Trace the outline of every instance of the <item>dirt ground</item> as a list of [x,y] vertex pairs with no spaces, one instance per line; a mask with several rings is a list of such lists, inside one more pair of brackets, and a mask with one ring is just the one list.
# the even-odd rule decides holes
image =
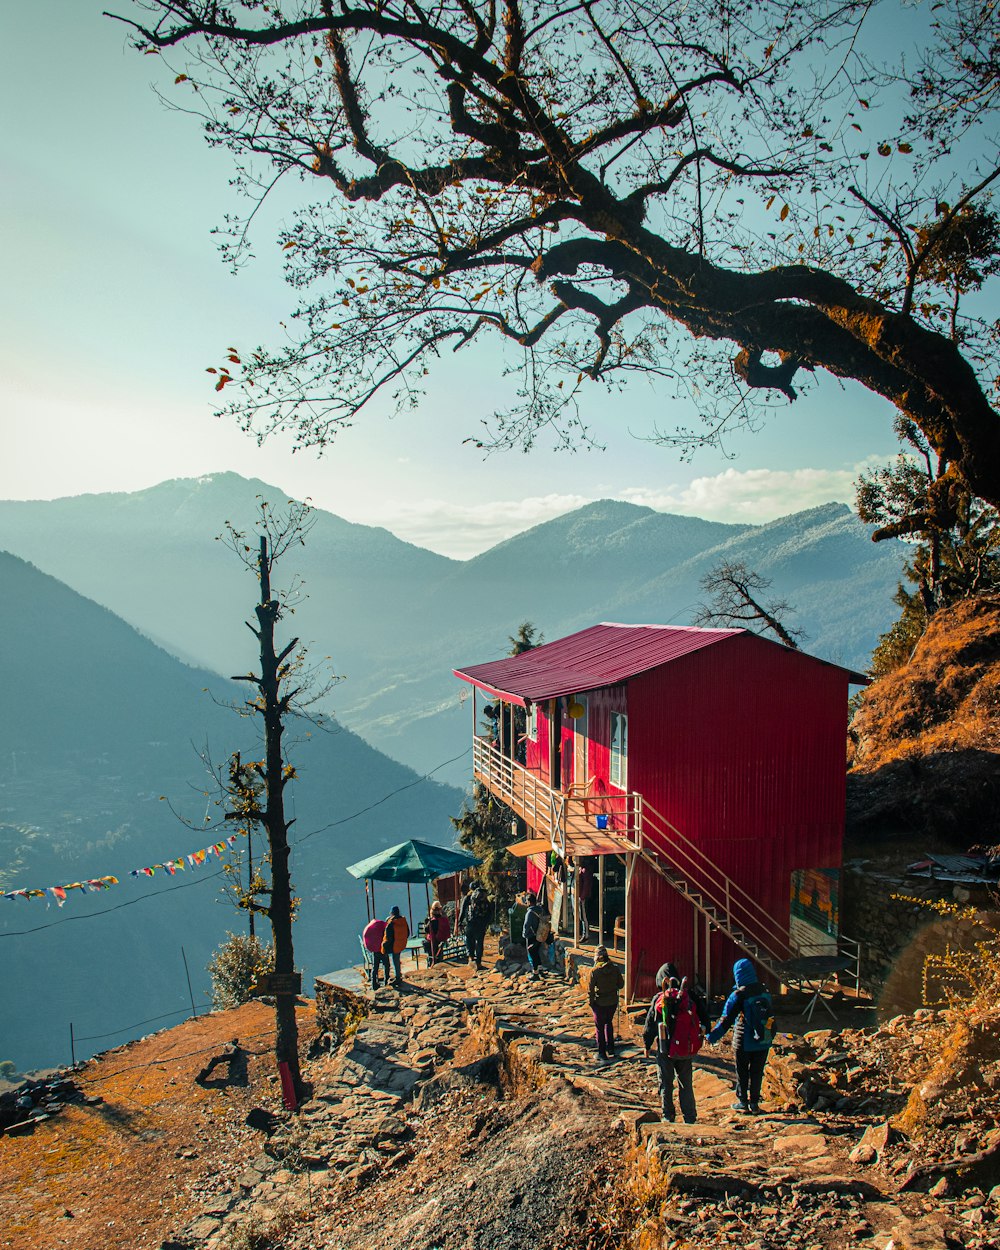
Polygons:
[[[273,1008],[253,1002],[235,1010],[202,1016],[95,1058],[72,1076],[83,1093],[104,1099],[96,1105],[70,1104],[27,1136],[5,1136],[0,1142],[0,1239],[7,1250],[67,1247],[77,1250],[136,1250],[160,1245],[171,1229],[184,1222],[193,1205],[210,1201],[213,1190],[230,1188],[249,1158],[259,1151],[260,1136],[243,1123],[253,1106],[278,1107],[280,1099],[273,1055]],[[217,1069],[204,1088],[194,1081],[201,1069],[235,1037],[247,1054],[246,1085],[223,1084],[227,1067]],[[313,1003],[305,1001],[299,1013],[300,1030],[306,1043],[315,1031]]]
[[[28,1136],[0,1138],[0,1250],[167,1250],[523,1250],[619,1250],[624,1245],[714,1250],[863,1250],[890,1245],[916,1250],[995,1250],[1000,1222],[1000,1185],[912,1191],[902,1184],[930,1140],[945,1171],[955,1155],[972,1166],[993,1137],[997,1100],[980,1098],[983,1115],[945,1090],[940,1136],[909,1142],[886,1123],[943,1043],[934,1012],[872,1028],[867,1005],[844,998],[804,1019],[804,997],[778,999],[780,1041],[770,1062],[765,1115],[747,1118],[732,1108],[732,1056],[723,1049],[703,1051],[695,1067],[698,1123],[661,1123],[653,1062],[646,1058],[628,1013],[621,1011],[617,1062],[597,1063],[591,1017],[580,984],[551,975],[535,982],[491,951],[483,972],[457,962],[410,974],[401,986],[382,988],[340,1045],[304,1065],[313,1096],[295,1116],[282,1113],[272,1051],[273,1013],[262,1003],[194,1020],[94,1059],[72,1077],[99,1104],[71,1104]],[[198,1074],[236,1036],[247,1055],[245,1083],[231,1081],[224,1065],[199,1085]],[[318,1031],[313,1003],[299,1012],[303,1054]],[[276,1113],[264,1129],[246,1126],[254,1108]],[[1000,1088],[991,1066],[981,1071],[984,1086]]]

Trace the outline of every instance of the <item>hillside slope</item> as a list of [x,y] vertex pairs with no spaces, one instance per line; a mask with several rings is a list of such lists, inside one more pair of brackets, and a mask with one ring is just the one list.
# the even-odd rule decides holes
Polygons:
[[[402,990],[384,988],[368,1001],[335,1004],[365,1016],[339,1045],[303,1063],[312,1096],[299,1113],[285,1113],[273,1069],[265,1010],[257,1004],[185,1025],[94,1061],[72,1075],[80,1092],[104,1101],[69,1104],[26,1135],[3,1141],[0,1216],[12,1250],[59,1244],[74,1250],[196,1249],[337,1250],[650,1250],[655,1247],[847,1250],[866,1245],[933,1250],[993,1250],[1000,1200],[994,1184],[1000,1145],[996,1122],[1000,1059],[982,1056],[977,1079],[947,1089],[940,1101],[947,1114],[908,1137],[888,1123],[936,1065],[950,1029],[944,1013],[926,1011],[867,1028],[860,1003],[836,1000],[839,1027],[802,1032],[805,994],[784,994],[776,1004],[780,1033],[768,1062],[763,1115],[747,1116],[732,1108],[732,1056],[706,1046],[693,1064],[698,1123],[661,1122],[655,1075],[630,1016],[622,1013],[617,1063],[594,1065],[591,1012],[582,985],[554,977],[531,982],[523,964],[498,958],[491,941],[488,971],[450,963],[408,974]],[[244,1062],[218,1064],[207,1082],[197,1072],[236,1037]],[[314,1028],[311,1003],[299,1002],[304,1041]],[[334,1014],[318,1002],[315,1021],[322,1030]]]
[[944,836],[961,848],[1000,843],[1000,595],[966,600],[935,615],[908,663],[869,686],[852,722],[848,782],[848,835],[859,840],[874,834]]
[[[187,996],[182,944],[199,994],[206,989],[205,963],[226,929],[243,930],[246,919],[220,899],[216,860],[172,878],[160,870],[152,880],[131,878],[129,871],[199,850],[229,833],[200,755],[222,764],[233,750],[260,750],[254,727],[227,706],[245,696],[242,688],[202,670],[187,667],[109,612],[14,556],[0,552],[0,573],[11,610],[5,616],[0,664],[5,713],[0,719],[0,891],[45,887],[111,874],[122,884],[99,895],[72,894],[60,910],[40,900],[0,899],[0,941],[9,1001],[23,1005],[0,1018],[0,1059],[12,1059],[20,1069],[65,1060],[71,1021],[79,1038],[127,1031],[124,1026],[176,1009],[182,1013]],[[346,863],[414,835],[449,844],[454,836],[447,817],[460,809],[461,793],[417,776],[331,720],[322,727],[291,724],[285,742],[299,776],[287,792],[294,817],[292,879],[304,902],[295,932],[297,959],[313,975],[353,960],[365,912],[362,889],[343,872]]]

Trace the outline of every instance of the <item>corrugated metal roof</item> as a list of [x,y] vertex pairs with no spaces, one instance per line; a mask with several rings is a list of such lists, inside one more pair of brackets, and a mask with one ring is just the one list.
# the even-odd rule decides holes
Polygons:
[[[454,675],[492,694],[499,694],[518,702],[533,702],[610,686],[730,638],[750,633],[741,629],[714,629],[675,626],[602,623],[512,657],[453,669]],[[851,682],[868,682],[862,675],[842,669]],[[795,652],[814,663],[827,662]],[[761,639],[765,643],[785,649],[782,644]]]

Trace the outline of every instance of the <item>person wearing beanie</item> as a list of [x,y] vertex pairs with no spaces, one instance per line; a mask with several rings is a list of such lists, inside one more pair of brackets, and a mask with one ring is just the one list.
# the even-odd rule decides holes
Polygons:
[[428,956],[430,966],[438,963],[442,955],[443,949],[450,935],[450,922],[439,900],[435,900],[431,906],[429,914],[424,924],[424,949]]
[[732,1025],[735,1063],[737,1100],[733,1103],[733,1110],[759,1114],[761,1086],[773,1035],[772,1001],[769,991],[760,981],[753,963],[744,957],[734,964],[734,987],[727,999],[720,1018],[705,1039],[712,1045],[719,1041]]
[[599,1061],[607,1061],[615,1058],[614,1039],[614,1018],[619,1004],[619,993],[625,981],[618,966],[611,962],[605,946],[597,946],[594,965],[589,977],[588,996],[594,1019]]
[[664,1122],[675,1121],[674,1086],[676,1082],[681,1113],[686,1123],[693,1124],[698,1120],[693,1081],[694,1058],[700,1049],[710,1020],[704,997],[688,986],[687,978],[682,978],[673,962],[662,966],[656,976],[658,993],[654,995],[644,1021],[643,1038],[646,1058],[650,1057],[655,1046],[659,1094]]

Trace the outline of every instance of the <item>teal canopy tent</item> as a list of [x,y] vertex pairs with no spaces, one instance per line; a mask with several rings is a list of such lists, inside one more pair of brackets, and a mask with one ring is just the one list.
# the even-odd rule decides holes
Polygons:
[[[368,891],[367,882],[381,881],[411,884],[421,882],[425,884],[440,877],[454,874],[464,869],[480,865],[482,861],[469,853],[438,846],[418,840],[411,840],[387,849],[347,867],[347,871],[354,877],[366,880],[366,904]],[[374,916],[374,885],[372,885],[371,909]]]
[[479,865],[483,861],[470,854],[411,839],[347,867],[347,871],[356,878],[407,883],[428,882],[442,876],[450,875],[463,869]]

